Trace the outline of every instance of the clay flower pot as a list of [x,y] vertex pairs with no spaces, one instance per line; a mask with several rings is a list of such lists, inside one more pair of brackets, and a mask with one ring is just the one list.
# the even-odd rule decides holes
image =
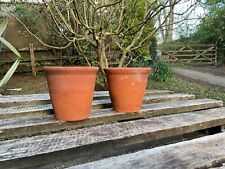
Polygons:
[[44,70],[47,75],[48,85],[51,99],[56,118],[59,120],[68,121],[77,121],[81,120],[86,119],[90,116],[90,112],[92,104],[95,84],[97,69],[99,68],[95,67],[66,67],[51,66],[47,67],[44,67]]
[[104,69],[105,73],[106,73],[108,85],[108,89],[110,94],[110,96],[114,110],[118,112],[139,112],[141,108],[146,87],[148,78],[148,74],[150,73],[151,69],[152,68],[106,68],[108,69]]

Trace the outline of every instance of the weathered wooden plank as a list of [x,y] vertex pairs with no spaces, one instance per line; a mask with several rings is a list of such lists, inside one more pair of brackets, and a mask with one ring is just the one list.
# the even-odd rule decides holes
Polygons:
[[[52,105],[50,104],[43,104],[45,105],[27,106],[21,106],[4,108],[0,108],[0,119],[19,117],[26,116],[34,116],[46,114],[52,114]],[[172,95],[147,96],[144,97],[144,103],[153,103],[171,101],[176,101],[189,100],[194,98],[194,95],[180,94],[170,94]],[[98,109],[107,108],[111,107],[111,102],[108,98],[107,100],[94,100],[93,103],[93,109]]]
[[224,164],[220,164],[222,165],[218,167],[213,167],[213,169],[225,169],[225,163]]
[[6,95],[0,96],[0,108],[13,107],[19,106],[36,105],[45,104],[49,104],[51,103],[49,94],[32,94],[30,95]]
[[[163,57],[173,57],[171,56],[178,58],[179,60],[186,57],[192,57],[199,56],[199,54],[191,54],[193,53],[185,54],[176,54],[170,53],[172,54],[169,53],[167,54],[162,54]],[[212,58],[208,56],[213,56],[216,54],[206,53],[208,54],[203,54],[202,53],[201,58],[207,57],[207,59]],[[193,59],[195,58],[187,58],[189,59]],[[196,61],[197,59],[198,58],[195,59]]]
[[209,48],[211,49],[192,49],[194,50],[189,49],[177,50],[167,50],[162,52],[170,53],[174,54],[175,53],[196,53],[194,54],[203,52],[207,51],[208,52],[215,52],[215,49],[213,48]]
[[157,169],[168,168],[166,169],[183,168],[189,169],[198,168],[212,168],[216,167],[220,168],[224,168],[224,166],[220,167],[225,161],[225,133],[220,133],[212,136],[207,136],[189,141],[182,142],[166,146],[159,147],[145,150],[125,155],[122,155],[89,163],[68,168],[69,169],[106,169],[104,168],[123,169],[138,168],[147,169],[151,168],[152,169]]
[[[168,103],[164,104],[165,105],[155,104],[152,108],[150,104],[143,109],[142,109],[140,113],[129,113],[127,114],[114,112],[110,109],[93,111],[93,115],[88,119],[83,121],[75,122],[64,122],[55,120],[54,115],[49,115],[37,117],[30,117],[0,120],[0,139],[10,138],[15,136],[18,137],[37,134],[40,133],[50,132],[54,132],[63,130],[67,129],[73,129],[90,126],[93,126],[101,124],[111,123],[119,121],[129,120],[143,118],[161,115],[171,113],[176,113],[182,111],[189,106],[188,111],[193,110],[197,110],[204,108],[205,105],[198,102],[198,105],[202,104],[202,107],[198,107],[195,109],[195,105],[193,103],[182,107],[183,102],[178,102],[177,104],[173,104],[168,107]],[[215,102],[207,102],[208,106],[212,106],[215,107]],[[161,107],[159,110],[159,105]],[[170,109],[169,111],[166,109]],[[219,104],[216,105],[219,106]]]
[[[102,147],[102,145],[111,145],[110,149],[115,149],[119,151],[127,146],[132,146],[132,144],[146,142],[151,140],[155,140],[176,135],[187,133],[212,127],[225,124],[225,107],[219,108],[187,113],[157,117],[126,122],[80,129],[58,133],[24,138],[0,142],[0,161],[1,167],[6,167],[13,168],[25,165],[28,167],[39,165],[43,166],[50,163],[62,160],[62,161],[72,157],[79,157],[79,153],[78,149],[83,153],[92,157],[86,157],[86,159],[91,158],[95,158],[101,154],[104,156],[108,156],[107,147]],[[96,148],[101,149],[101,152],[96,152]],[[75,164],[79,164],[81,162],[74,160]],[[64,155],[69,152],[71,155]],[[204,149],[203,145],[200,149]],[[84,159],[84,154],[81,155]],[[177,149],[178,152],[181,149]],[[194,152],[198,154],[198,151]],[[63,157],[61,153],[64,153]]]
[[30,117],[46,115],[53,114],[52,105],[50,104],[45,104],[45,105],[27,106],[22,106],[6,108],[0,108],[0,119],[13,118],[26,117]]
[[[196,65],[211,65],[215,63],[215,61],[210,61],[212,62],[195,62]],[[178,63],[183,63],[178,60],[165,60],[165,62]],[[192,63],[190,62],[185,62],[185,64],[193,64],[193,61]]]
[[[167,94],[165,95],[159,95],[147,96],[147,95],[144,97],[143,104],[147,104],[163,102],[171,102],[182,101],[195,99],[195,95],[185,94]],[[110,108],[112,107],[111,100],[109,99],[107,100],[94,100],[93,103],[93,108],[96,109]]]
[[187,94],[177,93],[179,94],[173,94],[157,95],[149,96],[145,96],[144,99],[143,103],[145,104],[156,103],[163,102],[167,102],[171,101],[172,102],[179,101],[190,100],[195,99],[195,95]]
[[[49,104],[51,103],[49,94],[45,93],[43,94],[39,94],[21,95],[6,95],[0,96],[0,108],[11,107],[13,107],[21,105],[25,106],[26,105],[36,105],[45,104]],[[163,95],[171,93],[173,93],[172,91],[164,90],[147,90],[146,92],[146,96],[156,96]],[[108,91],[96,91],[94,95],[94,100],[107,99],[109,98],[109,94]]]
[[181,43],[183,44],[167,44],[163,45],[165,44],[158,46],[161,47],[184,47],[188,46],[195,47],[212,47],[217,45],[213,44],[185,44]]

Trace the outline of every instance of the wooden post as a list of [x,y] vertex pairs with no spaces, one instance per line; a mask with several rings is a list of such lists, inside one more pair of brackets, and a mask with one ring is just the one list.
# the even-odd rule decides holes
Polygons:
[[217,67],[218,63],[218,43],[216,41],[215,50],[215,64]]
[[36,76],[36,67],[34,53],[34,47],[32,43],[30,43],[29,46],[30,50],[31,62],[32,71],[32,75]]

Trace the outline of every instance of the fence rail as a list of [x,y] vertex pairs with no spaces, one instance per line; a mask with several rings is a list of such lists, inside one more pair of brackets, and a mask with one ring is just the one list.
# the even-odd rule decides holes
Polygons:
[[162,58],[167,62],[174,63],[182,63],[187,64],[185,63],[194,64],[217,64],[217,46],[214,44],[175,44],[171,45],[162,45],[158,48],[160,49]]
[[[42,69],[45,64],[46,65],[61,65],[70,58],[63,55],[61,50],[53,50],[45,48],[35,48],[33,44],[29,44],[29,47],[18,49],[22,56],[22,60],[19,66],[16,71],[16,73],[32,72],[35,75],[37,71],[43,70]],[[2,74],[6,73],[15,60],[15,56],[12,52],[8,50],[5,50],[0,53],[0,74]]]

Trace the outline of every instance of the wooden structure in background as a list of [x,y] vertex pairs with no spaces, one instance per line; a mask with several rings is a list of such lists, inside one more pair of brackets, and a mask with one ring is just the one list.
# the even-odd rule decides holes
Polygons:
[[217,48],[215,44],[175,44],[169,45],[162,45],[159,47],[161,51],[161,55],[163,59],[167,62],[172,63],[194,64],[212,64],[216,65],[217,63]]
[[[18,73],[23,73],[32,72],[34,75],[36,71],[42,70],[42,65],[62,65],[63,60],[68,57],[62,57],[62,52],[61,50],[57,50],[49,49],[42,45],[40,42],[27,32],[27,31],[15,18],[8,16],[9,18],[8,24],[6,30],[4,34],[4,38],[8,41],[19,51],[22,56],[22,61],[19,65],[16,71]],[[0,44],[0,74],[3,74],[7,72],[15,60],[16,59],[13,53],[5,46]],[[47,28],[42,25],[41,26],[43,34],[42,39],[45,43],[48,39],[47,32]],[[1,15],[5,14],[0,12],[0,18],[3,17],[7,17]],[[0,7],[4,4],[0,4]],[[34,60],[34,55],[35,57],[35,63]],[[4,5],[7,6],[5,3]]]
[[[29,43],[29,47],[26,47],[18,49],[18,50],[22,56],[22,60],[18,67],[16,71],[16,73],[24,73],[33,72],[34,75],[35,73],[36,72],[41,71],[44,65],[62,65],[64,61],[68,60],[71,58],[62,55],[62,51],[61,50],[57,50],[49,49],[42,47],[35,47],[33,43]],[[5,50],[0,53],[0,74],[6,73],[15,60],[15,56],[12,52],[8,50]]]
[[34,52],[34,48],[33,44],[29,44],[30,49],[31,61],[32,73],[35,77],[36,75],[37,72],[36,71],[36,66]]
[[[55,120],[50,99],[48,94],[21,95],[11,96],[0,96],[0,164],[1,168],[8,168],[12,169],[17,168],[65,168],[69,167],[80,168],[93,168],[91,164],[83,164],[93,161],[100,160],[104,158],[134,152],[148,148],[158,147],[165,153],[171,153],[171,149],[164,148],[164,144],[177,142],[192,138],[214,133],[221,132],[221,126],[225,124],[225,109],[223,106],[223,102],[211,99],[195,99],[195,95],[183,94],[177,94],[170,91],[148,90],[145,94],[143,106],[139,113],[117,113],[112,110],[108,91],[102,91],[95,92],[92,107],[92,114],[90,118],[82,121],[72,122],[59,121]],[[166,168],[170,168],[181,162],[180,167],[185,169],[185,165],[194,163],[202,157],[204,157],[202,163],[211,162],[215,156],[210,148],[210,144],[207,144],[210,155],[205,154],[197,158],[187,158],[184,160],[174,160],[173,156],[162,155],[158,150],[158,155],[147,158],[148,153],[144,153],[140,156],[131,155],[127,157],[119,156],[115,158],[129,165],[128,166],[119,163],[112,165],[113,160],[108,160],[103,166],[101,162],[94,162],[97,169],[104,168],[138,168],[139,165],[148,167],[152,165],[156,168],[161,165],[166,164]],[[193,153],[203,151],[205,147],[201,147],[197,148]],[[188,146],[175,146],[180,148],[176,150],[188,149]],[[157,160],[153,158],[168,158],[168,160]],[[146,162],[151,163],[146,165],[142,159],[147,159]],[[130,159],[136,163],[129,163]],[[185,156],[189,157],[187,151]],[[178,157],[176,152],[174,157]],[[211,145],[213,149],[216,146]],[[221,150],[224,154],[223,147]]]

